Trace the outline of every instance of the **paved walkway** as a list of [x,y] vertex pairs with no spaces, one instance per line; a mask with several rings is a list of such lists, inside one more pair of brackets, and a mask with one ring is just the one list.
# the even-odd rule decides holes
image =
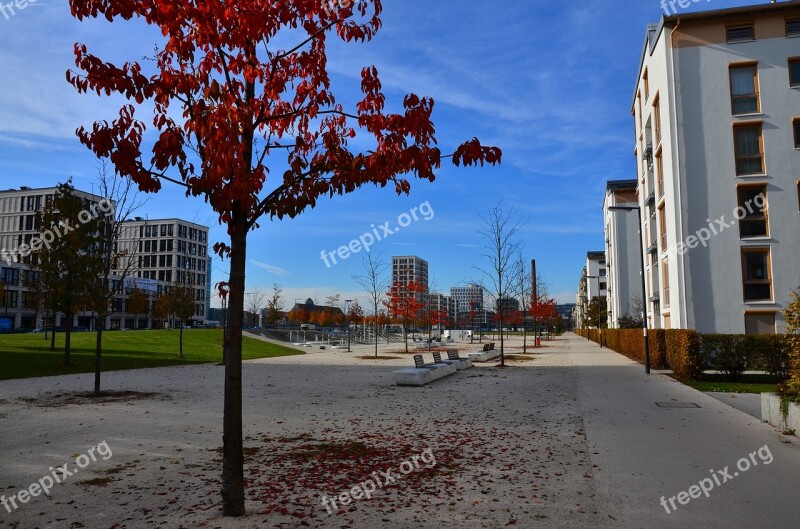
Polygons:
[[[384,359],[367,359],[369,347],[355,353],[317,349],[310,354],[246,362],[243,372],[244,425],[252,483],[248,488],[248,516],[237,520],[218,515],[223,378],[221,366],[201,365],[105,373],[104,388],[156,393],[143,400],[83,404],[65,401],[43,408],[35,399],[55,391],[54,397],[91,388],[92,374],[0,382],[0,489],[7,497],[104,440],[114,451],[109,461],[99,460],[54,489],[49,497],[37,497],[10,513],[0,506],[0,529],[88,527],[99,529],[299,527],[301,518],[279,513],[290,504],[311,528],[484,529],[511,526],[526,528],[715,528],[780,529],[800,527],[800,443],[742,411],[657,373],[645,376],[643,365],[570,334],[525,357],[510,360],[506,370],[484,364],[421,388],[394,387],[391,370],[410,363],[408,355],[390,354],[399,344],[380,348]],[[327,515],[318,498],[364,478],[361,466],[354,467],[352,481],[331,485],[326,470],[331,460],[312,460],[304,467],[283,464],[310,438],[319,443],[358,438],[387,452],[397,446],[431,447],[445,466],[450,451],[463,454],[459,469],[380,491],[379,504],[360,502],[342,514]],[[510,340],[508,352],[521,352],[520,341]],[[481,345],[463,343],[462,351]],[[390,457],[387,466],[401,463]]]
[[[595,467],[594,478],[598,491],[614,508],[615,522],[608,527],[668,527],[771,528],[800,527],[800,446],[796,438],[782,436],[772,427],[703,393],[676,382],[662,374],[645,375],[643,366],[571,334],[562,342],[563,350],[550,355],[550,363],[572,365],[580,377],[579,402]],[[706,478],[714,479],[710,469],[722,482],[706,495],[681,505],[677,495]],[[753,455],[758,464],[743,473],[736,463],[763,447],[762,453]],[[661,408],[656,403],[695,404],[700,407]],[[732,478],[726,484],[720,473],[727,468]],[[662,496],[666,498],[667,508],[659,504]],[[668,501],[676,495],[674,510]],[[741,468],[747,467],[746,461],[741,461]],[[770,453],[774,460],[768,465]]]

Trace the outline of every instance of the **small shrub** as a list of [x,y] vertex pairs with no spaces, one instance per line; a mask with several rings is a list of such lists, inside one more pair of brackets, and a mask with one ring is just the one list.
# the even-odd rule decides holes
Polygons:
[[791,295],[791,302],[784,312],[784,317],[787,327],[787,336],[788,344],[791,349],[789,356],[790,360],[790,376],[786,384],[781,387],[782,394],[795,399],[800,399],[800,294],[794,290]]

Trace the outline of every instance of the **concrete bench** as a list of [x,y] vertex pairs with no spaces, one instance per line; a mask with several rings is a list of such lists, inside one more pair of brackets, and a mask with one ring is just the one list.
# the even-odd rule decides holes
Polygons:
[[473,367],[472,361],[468,359],[464,359],[460,358],[457,349],[447,349],[448,358],[446,360],[442,360],[440,352],[433,352],[434,362],[437,363],[444,363],[453,365],[459,371]]
[[455,373],[458,369],[453,365],[443,364],[425,364],[421,355],[414,355],[415,367],[395,370],[393,374],[396,385],[401,386],[421,386]]
[[486,350],[484,347],[484,350],[479,352],[468,353],[468,358],[473,362],[487,362],[496,358],[500,356],[500,350]]

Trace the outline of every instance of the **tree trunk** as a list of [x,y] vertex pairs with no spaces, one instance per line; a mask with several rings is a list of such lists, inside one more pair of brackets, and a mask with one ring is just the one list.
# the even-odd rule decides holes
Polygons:
[[179,358],[183,358],[183,330],[184,324],[183,326],[183,321],[181,321],[181,325],[179,337]]
[[97,396],[100,392],[101,368],[102,342],[103,336],[105,315],[98,314],[96,318],[97,323],[96,346],[94,364],[95,371],[94,382],[94,392]]
[[407,332],[407,328],[405,324],[403,326],[403,335],[405,346],[405,353],[408,354],[408,340],[407,342],[408,337]]
[[64,362],[65,366],[71,366],[71,335],[73,324],[73,314],[65,314],[66,319],[65,334]]
[[247,230],[240,214],[234,217],[231,239],[229,299],[229,332],[225,365],[224,409],[223,428],[223,468],[222,483],[223,513],[227,516],[241,516],[245,514],[245,505],[243,471],[242,392],[242,332],[244,309],[245,276],[247,241]]

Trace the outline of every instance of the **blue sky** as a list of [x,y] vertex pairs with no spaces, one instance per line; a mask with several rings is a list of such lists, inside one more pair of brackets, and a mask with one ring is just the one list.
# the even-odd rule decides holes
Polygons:
[[[313,297],[321,302],[330,294],[365,298],[351,276],[361,273],[363,252],[327,268],[320,256],[388,222],[395,228],[399,216],[424,202],[430,205],[434,218],[414,222],[373,247],[386,261],[393,255],[418,255],[430,261],[430,275],[441,292],[480,276],[474,267],[481,263],[480,214],[499,201],[528,220],[520,236],[527,260],[534,257],[554,296],[561,302],[572,301],[586,251],[603,248],[601,204],[606,180],[633,178],[635,170],[630,103],[647,23],[656,23],[664,13],[657,0],[531,1],[451,1],[385,1],[382,29],[371,43],[329,45],[329,66],[338,99],[346,104],[357,99],[361,67],[374,64],[379,71],[390,110],[399,110],[406,92],[435,98],[434,119],[441,150],[451,152],[458,144],[475,136],[504,150],[503,165],[494,168],[466,169],[444,165],[434,183],[415,182],[410,197],[397,197],[391,190],[365,189],[348,196],[323,201],[297,219],[282,222],[266,220],[249,241],[248,286],[270,289],[274,282],[282,285],[285,299]],[[73,65],[72,46],[79,41],[106,60],[139,60],[151,52],[160,35],[137,21],[109,24],[105,20],[80,23],[70,17],[67,1],[41,0],[7,18],[0,13],[0,188],[51,186],[72,176],[78,188],[91,190],[98,161],[76,140],[74,130],[97,120],[113,118],[121,100],[78,94],[65,82],[65,71]],[[211,241],[225,239],[212,211],[201,200],[186,198],[181,190],[167,184],[160,194],[142,196],[147,202],[141,213],[151,218],[178,217],[212,226]],[[707,0],[687,9],[718,9],[758,2]],[[214,281],[224,280],[227,263],[214,262]]]

